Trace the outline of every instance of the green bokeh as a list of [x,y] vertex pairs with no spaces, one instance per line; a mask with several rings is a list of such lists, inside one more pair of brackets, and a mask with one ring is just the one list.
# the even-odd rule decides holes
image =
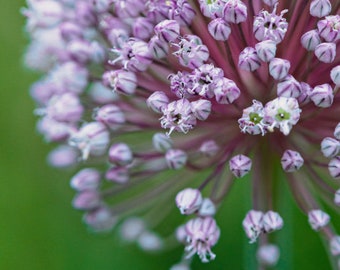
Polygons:
[[[72,172],[60,172],[48,167],[45,158],[50,148],[35,131],[36,119],[33,114],[34,104],[28,94],[29,85],[36,79],[35,75],[23,68],[22,57],[27,39],[23,30],[24,20],[18,11],[25,1],[1,0],[0,19],[0,38],[1,42],[0,59],[1,71],[0,80],[1,84],[0,97],[0,179],[1,183],[0,200],[0,269],[9,270],[79,269],[83,270],[104,269],[167,269],[181,257],[181,249],[160,255],[146,255],[133,246],[122,245],[114,233],[109,235],[98,235],[90,233],[81,222],[81,213],[73,210],[70,203],[74,194],[67,183]],[[236,187],[220,209],[217,219],[222,231],[220,242],[214,249],[218,258],[210,264],[202,264],[195,259],[192,269],[251,269],[254,261],[254,247],[248,244],[240,225],[249,205],[249,179],[242,179],[236,183]],[[291,201],[290,196],[285,196],[282,203],[286,225],[283,230],[277,233],[282,249],[282,259],[276,269],[319,270],[330,269],[325,251],[317,234],[310,229],[305,218]]]

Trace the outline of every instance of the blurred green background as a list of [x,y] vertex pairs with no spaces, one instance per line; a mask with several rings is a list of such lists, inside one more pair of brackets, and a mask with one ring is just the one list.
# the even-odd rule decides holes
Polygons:
[[[114,233],[107,235],[97,235],[89,232],[81,221],[81,213],[73,210],[70,203],[74,194],[68,182],[72,172],[61,172],[51,168],[47,164],[45,158],[50,148],[35,131],[35,118],[33,114],[34,104],[28,93],[30,84],[38,77],[22,66],[22,55],[28,40],[23,30],[24,20],[19,11],[25,1],[9,0],[1,0],[0,16],[1,20],[0,29],[1,48],[0,53],[1,76],[0,105],[0,175],[1,184],[0,193],[0,269],[8,270],[79,269],[85,270],[102,269],[166,269],[180,259],[182,248],[160,255],[146,255],[134,246],[123,246]],[[214,250],[218,256],[211,264],[202,264],[195,259],[192,269],[253,269],[255,247],[249,245],[241,228],[241,222],[249,206],[249,181],[242,179],[222,206],[217,219],[223,235]],[[310,229],[305,218],[292,202],[290,196],[283,196],[284,200],[281,203],[282,214],[286,222],[284,229],[276,234],[281,249],[282,257],[278,266],[272,269],[324,270],[330,269],[327,256],[322,243],[317,234]],[[283,184],[283,194],[287,193]]]

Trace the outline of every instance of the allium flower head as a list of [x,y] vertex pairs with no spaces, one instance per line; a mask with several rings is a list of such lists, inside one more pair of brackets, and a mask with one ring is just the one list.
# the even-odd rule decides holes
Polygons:
[[[25,56],[26,66],[43,73],[42,78],[32,86],[31,94],[37,105],[35,112],[39,118],[37,129],[47,141],[59,144],[48,157],[49,163],[57,168],[80,167],[71,179],[71,187],[77,192],[72,203],[73,207],[84,212],[84,222],[95,231],[109,231],[119,222],[121,237],[148,252],[167,248],[166,236],[159,233],[155,227],[171,208],[178,207],[185,220],[182,225],[174,225],[174,234],[179,242],[185,245],[183,259],[170,269],[189,269],[191,260],[196,254],[204,263],[215,258],[214,248],[224,230],[218,226],[219,208],[231,187],[245,181],[253,190],[253,199],[243,221],[239,221],[251,243],[261,242],[256,256],[262,266],[275,265],[279,259],[279,249],[268,241],[267,233],[277,234],[288,222],[275,202],[283,198],[273,188],[279,181],[287,181],[294,197],[305,214],[312,229],[321,233],[329,243],[333,256],[339,256],[339,239],[331,223],[331,216],[323,211],[323,203],[319,197],[340,206],[340,109],[339,103],[340,69],[340,4],[336,1],[323,0],[303,1],[273,0],[253,1],[231,0],[141,0],[74,0],[27,0],[27,7],[22,11],[27,20],[26,28],[32,39]],[[148,215],[156,199],[168,206]],[[278,178],[274,170],[280,170],[285,177]],[[141,216],[127,218],[127,212]]]

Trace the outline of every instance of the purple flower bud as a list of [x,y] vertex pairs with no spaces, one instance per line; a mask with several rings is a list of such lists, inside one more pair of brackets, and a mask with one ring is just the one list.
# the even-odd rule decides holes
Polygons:
[[310,96],[311,99],[316,106],[323,108],[327,108],[331,106],[333,102],[334,98],[333,90],[331,86],[328,84],[322,84],[324,85],[319,85],[314,87]]
[[278,0],[262,0],[265,4],[269,6],[274,7],[277,2],[278,4]]
[[97,170],[90,168],[85,168],[80,171],[75,175],[72,178],[70,184],[72,188],[78,191],[92,190],[96,190],[98,188],[100,181],[101,177],[99,172]]
[[170,137],[162,133],[155,133],[152,139],[153,145],[156,150],[160,152],[165,152],[171,148],[172,148],[173,144],[173,143]]
[[264,232],[268,233],[281,229],[283,226],[283,220],[281,216],[277,213],[272,211],[267,211],[263,216],[262,223],[263,221],[263,228]]
[[206,120],[210,114],[211,112],[211,106],[212,106],[210,101],[205,99],[199,99],[199,100],[191,102],[191,107],[192,111],[196,118],[202,121]]
[[162,108],[168,104],[169,102],[169,100],[165,93],[162,91],[154,91],[156,92],[152,93],[146,101],[148,106],[149,107],[154,111],[158,113],[162,113]]
[[159,39],[166,42],[172,42],[176,40],[179,36],[180,32],[180,26],[177,21],[173,20],[163,20],[163,21],[157,24],[154,28],[154,30]]
[[121,225],[120,230],[120,236],[126,241],[131,242],[136,241],[141,234],[146,230],[146,226],[144,221],[140,218],[136,217],[130,217],[124,221]]
[[320,60],[319,61],[326,63],[330,63],[334,61],[335,60],[336,52],[336,44],[334,43],[321,43],[316,47],[314,52],[316,57]]
[[186,188],[178,193],[175,200],[177,206],[182,214],[185,215],[193,214],[195,212],[201,207],[203,200],[201,193],[198,189]]
[[247,8],[245,4],[242,1],[238,0],[230,0],[225,3],[223,11],[223,19],[227,21],[228,22],[235,23],[237,24],[246,20],[247,18]]
[[67,21],[60,24],[59,27],[61,34],[62,38],[66,41],[70,41],[75,39],[79,39],[83,38],[83,30],[81,26],[73,22]]
[[78,131],[73,134],[69,140],[70,145],[78,148],[82,152],[82,156],[83,160],[86,160],[90,154],[97,156],[104,154],[108,145],[109,141],[109,132],[103,124],[99,122],[91,122],[81,127]]
[[263,213],[260,211],[250,210],[247,214],[242,223],[245,232],[247,236],[250,240],[250,243],[255,243],[263,228]]
[[275,57],[276,53],[276,44],[274,41],[270,40],[265,40],[260,42],[255,45],[256,52],[258,56],[261,60],[265,62],[269,62]]
[[313,88],[308,84],[304,82],[302,82],[300,83],[301,89],[301,93],[299,97],[298,96],[298,101],[300,105],[309,103],[311,101],[310,96],[312,92]]
[[127,165],[131,163],[133,159],[133,155],[128,145],[123,143],[116,143],[118,144],[114,144],[109,148],[108,159],[109,157],[109,162],[115,164],[122,166]]
[[283,154],[281,161],[282,168],[287,172],[292,172],[296,171],[300,169],[304,163],[304,161],[300,153],[292,150],[286,150]]
[[126,167],[114,167],[116,166],[112,167],[106,172],[105,177],[108,180],[119,184],[123,184],[127,183],[129,179],[129,175],[128,170]]
[[181,243],[185,244],[186,240],[186,236],[185,225],[180,225],[180,226],[176,228],[175,234],[176,240],[180,243]]
[[123,94],[130,95],[134,94],[137,86],[137,79],[136,75],[132,72],[130,71],[120,70],[117,70],[113,71],[109,71],[105,73],[104,73],[103,77],[104,85],[107,85],[112,87],[114,91],[116,91],[119,93]]
[[214,140],[209,140],[204,142],[203,142],[200,147],[199,150],[201,153],[209,157],[215,156],[219,150],[220,148],[216,143]]
[[336,15],[334,16],[328,16],[324,19],[319,21],[317,25],[319,32],[320,36],[324,38],[326,42],[337,42],[340,38],[340,27],[339,29],[340,21],[340,15]]
[[168,13],[169,18],[177,21],[180,25],[185,26],[189,26],[194,18],[195,18],[196,13],[194,9],[193,9],[188,1],[184,0],[179,1],[177,0],[173,0],[171,1],[172,7]]
[[150,40],[148,44],[148,47],[154,58],[159,59],[163,58],[168,55],[169,45],[167,42],[160,40],[157,36],[153,36]]
[[206,216],[214,216],[216,212],[216,208],[214,203],[208,198],[204,198],[200,207],[198,211],[198,215],[203,217]]
[[321,143],[321,150],[324,156],[327,157],[334,157],[339,153],[340,149],[340,145],[339,141],[335,139],[330,137],[327,137],[323,139]]
[[129,40],[129,33],[127,30],[120,28],[119,28],[110,29],[110,30],[108,34],[108,39],[113,47],[116,48],[123,48],[125,43]]
[[144,17],[138,17],[134,22],[132,26],[132,32],[134,36],[135,37],[144,40],[148,39],[152,36],[154,28],[154,26],[153,24],[148,18]]
[[187,155],[184,151],[177,149],[169,149],[166,153],[165,155],[166,161],[167,164],[170,169],[174,169],[177,170],[183,168],[186,163],[187,159]]
[[257,54],[254,48],[250,47],[246,47],[240,54],[239,56],[239,60],[238,65],[241,69],[249,71],[253,71],[259,68],[261,64],[260,59]]
[[334,131],[334,135],[339,141],[340,139],[340,123],[338,123]]
[[250,171],[252,164],[252,163],[251,159],[244,155],[235,155],[229,162],[229,167],[231,171],[235,176],[239,178],[244,176],[245,175]]
[[312,210],[308,212],[308,219],[309,223],[313,230],[318,231],[324,227],[328,224],[330,220],[330,216],[326,213],[321,210],[317,209],[316,210]]
[[138,247],[145,251],[155,251],[160,250],[163,246],[163,242],[159,235],[156,234],[156,233],[148,231],[144,231],[138,238],[137,241]]
[[91,52],[90,43],[84,40],[76,39],[74,39],[69,42],[66,49],[70,56],[70,57],[72,60],[81,64],[85,64],[90,60],[91,56]]
[[50,118],[46,117],[43,117],[38,123],[37,127],[39,132],[42,133],[47,141],[59,141],[67,139],[72,131],[73,131],[74,127],[70,126],[69,124],[58,122]]
[[116,100],[118,99],[118,94],[115,92],[114,92],[109,88],[105,86],[104,86],[102,82],[95,82],[91,84],[89,88],[89,96],[94,103],[99,104],[106,104],[111,103]]
[[224,19],[220,18],[217,18],[213,20],[208,24],[208,30],[215,40],[224,41],[226,41],[228,38],[231,32],[231,29],[229,23],[227,23]]
[[268,266],[274,266],[276,265],[278,261],[280,256],[280,252],[278,246],[271,244],[267,244],[265,245],[261,245],[257,251],[257,252],[256,256],[258,261],[263,265]]
[[277,86],[277,94],[279,97],[296,98],[300,96],[301,92],[301,88],[300,84],[293,76],[289,75],[288,74]]
[[238,99],[241,93],[240,89],[237,86],[234,81],[231,80],[223,77],[224,78],[221,78],[217,79],[214,90],[215,98],[218,103],[223,104],[229,104],[233,103],[236,99]]
[[115,130],[119,128],[124,122],[125,124],[125,118],[124,114],[118,106],[112,104],[108,104],[96,110],[94,114],[94,118],[95,120],[104,124],[108,126],[111,130]]
[[335,67],[331,70],[331,71],[330,75],[332,80],[336,86],[340,86],[340,65],[339,65]]
[[109,208],[105,207],[106,206],[102,206],[98,208],[86,213],[83,218],[84,222],[89,226],[95,231],[98,232],[102,232],[111,230],[117,222],[117,217],[113,216]]
[[302,35],[301,39],[301,43],[303,47],[309,51],[314,51],[317,46],[321,43],[321,40],[319,34],[317,30],[311,30]]
[[66,122],[73,123],[77,122],[81,119],[84,109],[80,102],[79,97],[72,93],[66,93],[59,96],[55,96],[50,99],[48,106],[46,109],[46,113],[48,117],[52,118],[57,121],[62,122]]
[[334,197],[334,201],[335,205],[340,206],[340,189],[338,189],[335,193]]
[[328,169],[331,176],[336,179],[340,178],[340,156],[337,156],[332,159],[331,160],[328,165]]
[[333,256],[337,256],[340,255],[340,236],[338,235],[336,235],[332,237],[330,241],[330,250]]
[[285,78],[288,74],[290,67],[290,62],[287,60],[279,58],[275,58],[269,62],[269,72],[272,77],[277,80],[281,80]]
[[77,194],[74,198],[72,202],[73,207],[80,210],[89,210],[93,209],[97,207],[101,204],[101,200],[99,195],[98,192],[97,192],[93,190],[86,190]]
[[[214,259],[216,257],[214,253],[212,253],[211,248],[213,246],[217,243],[220,235],[220,231],[214,219],[210,217],[203,217],[205,218],[198,217],[190,220],[186,223],[185,228],[187,235],[187,245],[185,250],[189,252],[188,257],[189,259],[195,252],[199,256],[202,262],[207,262]],[[206,257],[209,256],[209,259]]]
[[325,16],[329,14],[330,13],[332,8],[331,4],[329,0],[313,0],[310,5],[310,13],[312,16],[320,18]]
[[214,19],[222,16],[223,6],[223,2],[221,1],[213,1],[199,0],[200,9],[203,15],[210,18]]
[[96,15],[90,3],[86,1],[79,1],[75,2],[76,7],[75,10],[75,17],[77,18],[77,22],[82,26],[86,27],[95,25],[96,21]]
[[65,145],[61,145],[54,149],[50,152],[47,158],[49,164],[54,167],[59,168],[64,168],[69,167],[76,164],[77,162],[78,155],[74,148]]
[[114,8],[116,11],[117,16],[122,19],[130,18],[134,18],[139,16],[141,12],[145,9],[145,5],[144,1],[139,1],[137,2],[133,0],[116,0],[118,1],[113,1],[114,5]]

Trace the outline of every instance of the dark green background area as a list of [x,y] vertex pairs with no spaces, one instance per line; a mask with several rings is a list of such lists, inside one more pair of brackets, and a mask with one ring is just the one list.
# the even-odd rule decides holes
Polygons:
[[[22,67],[22,55],[28,41],[23,30],[24,20],[19,11],[20,7],[24,5],[24,1],[0,0],[0,63],[1,67],[0,80],[0,211],[0,269],[9,270],[46,270],[64,270],[79,269],[84,270],[105,269],[167,269],[181,257],[181,248],[161,255],[146,255],[132,245],[122,245],[115,233],[107,235],[97,235],[89,232],[81,221],[81,213],[73,210],[70,203],[74,194],[68,182],[72,172],[60,172],[48,166],[45,158],[50,148],[37,133],[35,129],[36,119],[33,114],[34,104],[28,93],[29,85],[38,77]],[[194,260],[193,269],[253,269],[254,255],[254,246],[249,245],[241,227],[242,220],[250,205],[250,191],[249,178],[239,180],[220,210],[217,219],[222,232],[221,240],[213,249],[217,256],[216,260],[209,264],[201,264],[198,260]],[[292,202],[290,196],[282,196],[281,209],[285,222],[284,230],[275,233],[281,247],[282,259],[275,269],[320,270],[330,269],[322,243],[317,234],[310,229],[305,218]],[[285,186],[282,183],[282,193],[286,195]]]

